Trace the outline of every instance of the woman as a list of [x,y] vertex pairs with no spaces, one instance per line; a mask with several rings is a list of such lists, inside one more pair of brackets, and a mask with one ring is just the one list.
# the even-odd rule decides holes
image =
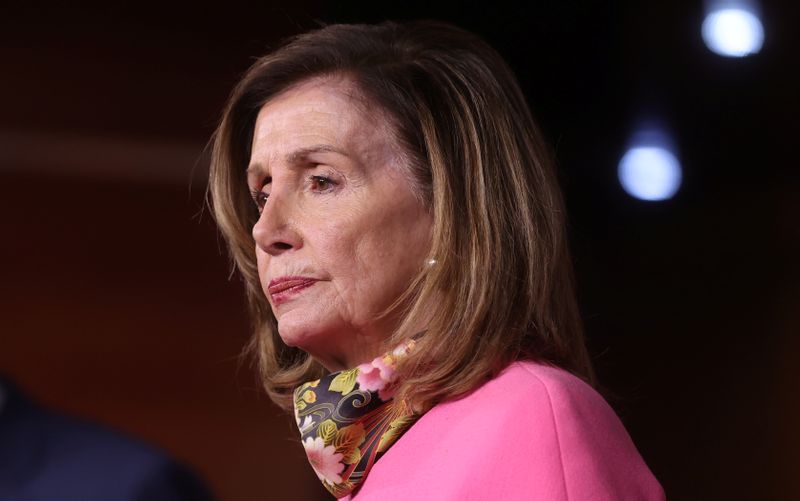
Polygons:
[[300,36],[255,63],[234,90],[215,136],[210,188],[216,219],[245,282],[256,333],[253,341],[266,391],[281,408],[294,411],[304,447],[318,477],[335,496],[360,500],[425,499],[661,499],[663,493],[612,410],[591,387],[593,377],[574,294],[563,207],[552,162],[512,72],[496,52],[473,34],[442,23],[419,22],[410,24],[334,25]]

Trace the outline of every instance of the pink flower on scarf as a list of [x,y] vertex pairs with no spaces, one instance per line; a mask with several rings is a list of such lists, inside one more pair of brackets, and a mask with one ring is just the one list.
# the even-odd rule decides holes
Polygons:
[[326,446],[324,440],[319,437],[314,438],[308,437],[303,444],[309,460],[316,474],[321,481],[333,485],[341,483],[342,479],[340,475],[345,468],[343,461],[343,454],[335,452],[336,448],[332,445]]
[[377,390],[380,399],[385,401],[391,399],[396,389],[396,384],[397,376],[394,365],[394,360],[392,356],[386,355],[375,359],[370,363],[362,364],[358,366],[359,371],[356,380],[361,390],[376,392]]

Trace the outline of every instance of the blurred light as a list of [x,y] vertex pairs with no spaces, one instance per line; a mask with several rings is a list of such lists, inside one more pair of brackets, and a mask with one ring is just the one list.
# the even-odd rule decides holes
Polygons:
[[642,145],[630,148],[621,159],[618,170],[618,176],[623,189],[632,196],[639,199],[651,201],[658,201],[671,198],[677,191],[681,183],[682,173],[680,164],[675,155],[666,147],[654,145]]
[[744,57],[759,52],[763,44],[764,38],[764,29],[759,17],[755,14],[750,2],[729,2],[725,3],[726,7],[722,8],[718,7],[709,11],[702,24],[702,37],[710,50],[720,55],[728,57]]

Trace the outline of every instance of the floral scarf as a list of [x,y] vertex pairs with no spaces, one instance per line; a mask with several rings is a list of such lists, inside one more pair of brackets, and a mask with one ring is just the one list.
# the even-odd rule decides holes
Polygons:
[[333,373],[320,379],[303,384],[295,390],[294,397],[295,418],[300,431],[302,443],[313,469],[324,486],[338,499],[354,491],[366,477],[373,465],[385,452],[420,417],[404,402],[392,400],[397,387],[396,361],[414,348],[414,341],[410,340],[393,351],[355,368]]

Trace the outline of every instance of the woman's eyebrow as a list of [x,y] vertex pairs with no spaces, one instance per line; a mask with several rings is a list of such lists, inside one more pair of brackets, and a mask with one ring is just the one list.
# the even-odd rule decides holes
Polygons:
[[257,177],[260,172],[264,172],[266,170],[262,164],[258,162],[255,162],[250,164],[245,171],[246,177],[249,183],[253,178]]
[[[308,157],[313,154],[320,153],[335,153],[346,157],[350,156],[342,150],[334,146],[326,144],[320,144],[302,148],[289,153],[285,157],[285,162],[288,167],[301,167],[308,163]],[[254,162],[247,167],[246,172],[246,176],[248,180],[257,176],[259,172],[264,172],[267,170],[264,164],[258,162]]]
[[344,151],[334,146],[326,144],[319,144],[296,150],[286,155],[285,159],[287,164],[292,166],[304,164],[309,156],[316,153],[336,153],[344,156],[348,156]]

